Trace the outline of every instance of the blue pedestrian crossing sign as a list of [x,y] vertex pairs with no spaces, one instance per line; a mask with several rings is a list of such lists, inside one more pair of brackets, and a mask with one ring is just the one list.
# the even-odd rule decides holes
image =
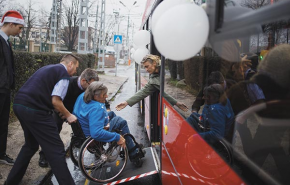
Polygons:
[[114,43],[117,44],[122,44],[122,35],[114,35]]

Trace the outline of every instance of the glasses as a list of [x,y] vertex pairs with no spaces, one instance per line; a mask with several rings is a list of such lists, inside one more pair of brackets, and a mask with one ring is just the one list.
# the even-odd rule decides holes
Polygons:
[[87,79],[86,81],[88,84],[89,86],[91,84]]

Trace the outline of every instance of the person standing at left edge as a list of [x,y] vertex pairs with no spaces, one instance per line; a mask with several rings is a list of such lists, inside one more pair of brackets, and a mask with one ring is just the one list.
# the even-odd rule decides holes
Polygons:
[[10,35],[17,36],[21,31],[25,25],[24,20],[20,13],[16,11],[11,10],[6,12],[3,16],[0,24],[1,28],[0,33],[0,89],[0,163],[11,165],[13,165],[15,161],[6,154],[7,143],[8,127],[10,109],[11,95],[11,91],[15,86],[15,71],[13,53],[11,46],[8,40]]
[[53,117],[53,110],[55,110],[61,114],[68,122],[70,124],[77,121],[77,118],[66,109],[63,103],[63,100],[67,93],[69,82],[69,78],[75,73],[77,68],[79,65],[79,59],[74,55],[68,54],[63,56],[59,64],[53,64],[45,66],[37,70],[24,84],[17,93],[14,99],[13,110],[19,120],[24,132],[25,139],[25,143],[22,147],[13,167],[8,175],[5,185],[18,185],[22,179],[25,173],[31,159],[38,149],[40,145],[51,167],[52,171],[60,185],[75,185],[74,181],[70,173],[66,162],[65,155],[64,145],[60,137],[55,119]]

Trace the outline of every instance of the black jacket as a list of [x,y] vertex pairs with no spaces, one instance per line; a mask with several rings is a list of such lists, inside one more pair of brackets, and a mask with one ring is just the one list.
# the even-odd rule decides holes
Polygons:
[[15,70],[13,53],[12,48],[8,46],[6,42],[3,38],[4,37],[0,36],[0,93],[8,92],[11,90],[9,89],[14,89],[15,85]]

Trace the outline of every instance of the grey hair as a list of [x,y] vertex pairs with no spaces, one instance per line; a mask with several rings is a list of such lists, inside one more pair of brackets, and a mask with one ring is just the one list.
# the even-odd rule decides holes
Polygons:
[[84,100],[87,104],[88,103],[92,100],[94,99],[94,95],[99,95],[103,93],[107,93],[108,89],[102,82],[95,81],[91,83],[86,90],[84,96]]
[[89,68],[85,69],[82,73],[81,72],[80,79],[84,79],[88,82],[89,82],[93,79],[95,81],[99,81],[99,79],[97,71],[93,69]]

